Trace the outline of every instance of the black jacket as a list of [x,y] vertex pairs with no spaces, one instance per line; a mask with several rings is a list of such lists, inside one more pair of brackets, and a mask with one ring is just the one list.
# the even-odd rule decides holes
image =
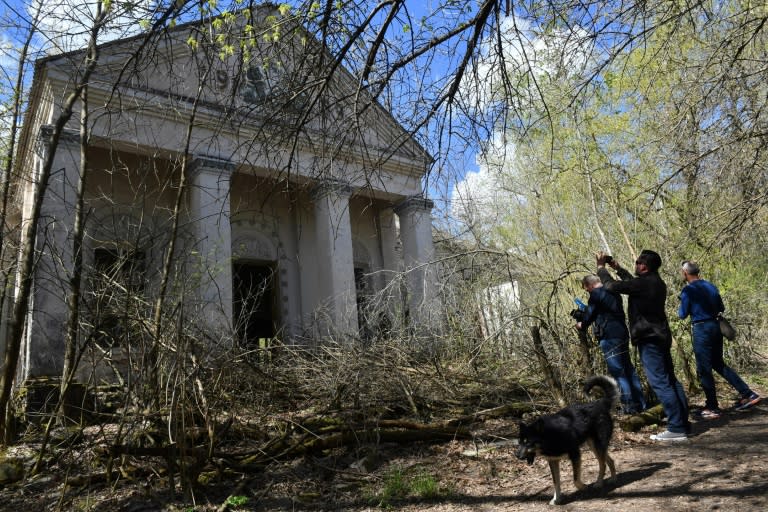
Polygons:
[[608,290],[605,286],[596,288],[591,291],[586,310],[582,322],[582,329],[587,329],[589,325],[594,324],[594,332],[595,336],[598,340],[607,339],[620,339],[627,340],[629,336],[625,321],[625,316],[621,297],[617,294]]
[[629,327],[631,339],[634,344],[649,342],[671,342],[671,333],[665,310],[665,304],[667,292],[666,285],[657,272],[649,272],[634,278],[627,270],[620,268],[616,271],[621,281],[615,280],[606,268],[599,268],[597,273],[603,283],[605,288],[614,292],[628,295],[628,313]]

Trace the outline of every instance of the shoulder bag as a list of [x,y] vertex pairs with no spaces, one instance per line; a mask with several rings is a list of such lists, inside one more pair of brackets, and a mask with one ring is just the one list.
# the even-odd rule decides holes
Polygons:
[[736,336],[736,331],[727,318],[726,319],[721,312],[718,316],[718,320],[720,329],[723,336],[730,341],[734,340]]

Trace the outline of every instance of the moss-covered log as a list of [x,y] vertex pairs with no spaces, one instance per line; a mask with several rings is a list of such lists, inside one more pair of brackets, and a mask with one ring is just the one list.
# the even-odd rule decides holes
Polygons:
[[637,432],[643,427],[659,423],[663,420],[664,414],[663,409],[661,405],[657,405],[641,413],[627,417],[620,421],[620,426],[624,432]]

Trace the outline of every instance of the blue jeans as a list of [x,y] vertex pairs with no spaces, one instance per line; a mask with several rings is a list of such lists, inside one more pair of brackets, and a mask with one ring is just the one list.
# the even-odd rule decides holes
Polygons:
[[751,390],[735,371],[725,365],[723,358],[723,339],[717,321],[706,321],[692,325],[693,337],[693,349],[696,361],[696,367],[700,382],[706,398],[705,407],[709,409],[718,409],[718,403],[715,382],[713,374],[713,370],[720,374],[741,396],[750,396]]
[[688,402],[682,386],[675,376],[673,362],[671,354],[671,341],[666,341],[662,339],[645,340],[638,345],[643,366],[649,383],[661,403],[668,422],[667,428],[670,432],[679,433],[690,433],[690,423],[688,419]]
[[625,413],[635,413],[645,410],[646,405],[640,380],[631,361],[628,340],[619,338],[600,339],[599,344],[604,356],[609,374],[616,380],[621,391],[621,402]]

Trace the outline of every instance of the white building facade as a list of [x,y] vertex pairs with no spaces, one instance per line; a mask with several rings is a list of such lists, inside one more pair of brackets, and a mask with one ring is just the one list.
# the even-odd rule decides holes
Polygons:
[[16,195],[20,225],[30,221],[34,196],[40,189],[39,171],[47,158],[54,158],[35,241],[36,260],[32,298],[25,328],[19,379],[61,374],[75,256],[78,202],[82,199],[83,231],[81,254],[83,266],[81,346],[121,336],[133,314],[150,318],[159,296],[183,312],[181,318],[220,342],[245,343],[278,337],[284,344],[330,338],[358,340],[370,296],[387,297],[375,318],[422,324],[435,311],[436,287],[429,263],[434,257],[430,213],[433,203],[422,195],[422,179],[432,159],[375,101],[358,109],[350,74],[330,79],[324,93],[302,96],[300,106],[277,98],[294,67],[292,54],[276,64],[275,50],[266,46],[253,51],[249,62],[237,55],[228,59],[204,58],[189,42],[199,28],[191,25],[175,28],[156,43],[156,55],[148,60],[135,53],[140,38],[118,41],[102,46],[99,65],[88,83],[87,140],[83,141],[76,111],[56,144],[52,139],[63,101],[77,78],[81,52],[38,60],[17,161]]

